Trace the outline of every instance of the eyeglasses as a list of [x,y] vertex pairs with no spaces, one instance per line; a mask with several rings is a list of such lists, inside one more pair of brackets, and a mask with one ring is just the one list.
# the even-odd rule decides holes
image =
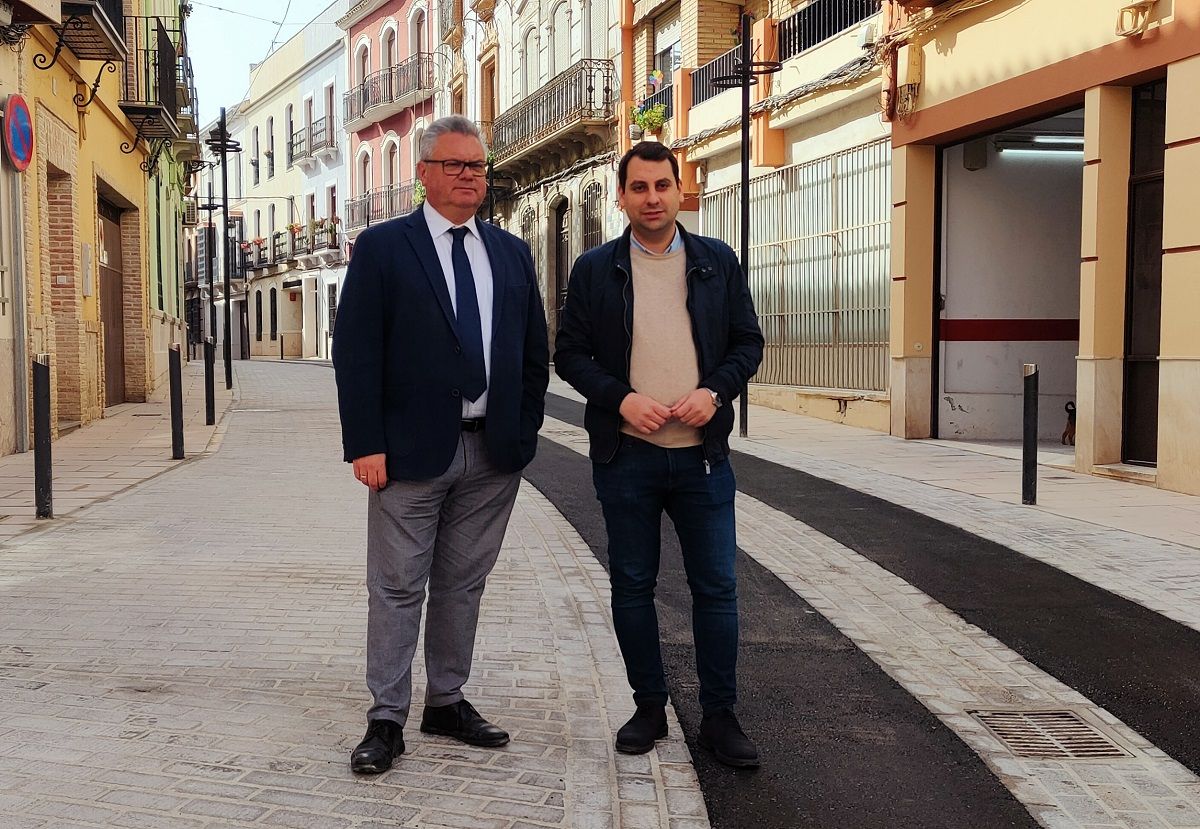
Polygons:
[[470,162],[454,159],[438,160],[440,159],[426,159],[425,163],[436,163],[441,165],[445,174],[452,177],[456,177],[462,174],[465,169],[469,169],[473,175],[482,175],[486,173],[487,167],[487,161],[470,161]]

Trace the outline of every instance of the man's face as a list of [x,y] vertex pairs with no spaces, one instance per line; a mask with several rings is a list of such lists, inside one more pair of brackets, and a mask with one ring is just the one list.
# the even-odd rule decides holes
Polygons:
[[436,140],[430,162],[419,162],[417,166],[418,177],[426,189],[426,197],[432,207],[440,213],[473,214],[482,204],[486,195],[486,172],[475,173],[468,166],[459,175],[451,175],[439,161],[486,162],[486,157],[481,143],[476,137],[455,133],[446,133]]
[[619,202],[634,229],[646,235],[653,235],[673,226],[680,208],[682,196],[680,186],[668,160],[650,161],[634,156],[628,163],[625,186],[619,189]]

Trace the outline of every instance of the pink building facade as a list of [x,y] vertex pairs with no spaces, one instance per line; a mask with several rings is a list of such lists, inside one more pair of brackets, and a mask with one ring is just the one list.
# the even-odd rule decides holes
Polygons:
[[350,193],[346,206],[346,231],[352,238],[365,227],[411,212],[418,147],[423,127],[433,117],[435,76],[434,33],[428,0],[366,0],[353,7],[338,23],[347,32],[348,86],[342,102],[342,119],[347,135]]

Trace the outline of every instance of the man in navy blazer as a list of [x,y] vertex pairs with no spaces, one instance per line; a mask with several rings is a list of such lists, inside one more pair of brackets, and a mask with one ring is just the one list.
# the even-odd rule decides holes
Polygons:
[[342,292],[333,346],[345,461],[352,463],[355,476],[369,491],[367,546],[368,625],[367,682],[374,699],[365,738],[351,754],[351,768],[362,775],[383,772],[404,749],[403,734],[411,699],[411,668],[428,584],[425,653],[427,680],[421,730],[485,747],[505,745],[509,734],[484,719],[464,697],[461,689],[469,677],[481,594],[499,552],[524,468],[534,456],[549,375],[546,322],[530,250],[522,240],[474,217],[486,194],[486,151],[477,126],[459,115],[436,120],[422,135],[417,173],[426,190],[426,203],[408,216],[370,227],[358,237]]

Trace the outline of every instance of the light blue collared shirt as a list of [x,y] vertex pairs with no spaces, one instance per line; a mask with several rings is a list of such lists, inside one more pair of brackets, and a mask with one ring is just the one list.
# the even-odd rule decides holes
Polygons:
[[630,236],[631,244],[636,246],[641,251],[651,256],[665,256],[673,253],[679,250],[683,247],[683,238],[676,226],[676,232],[668,248],[662,253],[656,253],[648,249],[637,239],[636,235],[631,232]]

